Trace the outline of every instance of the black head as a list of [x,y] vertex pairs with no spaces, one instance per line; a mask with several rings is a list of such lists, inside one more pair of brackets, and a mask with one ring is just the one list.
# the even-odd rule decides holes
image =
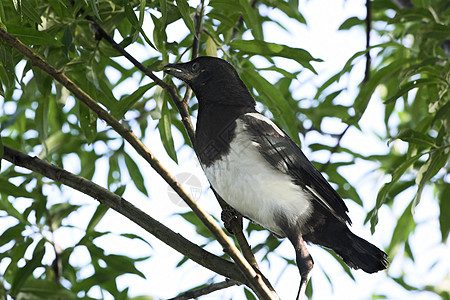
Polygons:
[[200,105],[213,103],[222,105],[245,106],[250,106],[254,107],[255,101],[235,70],[228,62],[222,59],[214,57],[203,56],[186,63],[173,64],[169,64],[164,67],[164,72],[177,78],[187,83],[193,90],[196,95]]

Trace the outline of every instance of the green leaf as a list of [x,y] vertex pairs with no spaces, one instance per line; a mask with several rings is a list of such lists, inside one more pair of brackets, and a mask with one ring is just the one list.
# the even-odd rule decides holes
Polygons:
[[447,164],[449,156],[448,152],[449,148],[442,148],[438,150],[432,151],[427,161],[422,165],[417,174],[416,179],[416,184],[418,184],[418,190],[414,199],[412,206],[413,211],[420,201],[422,193],[424,188],[429,182],[437,173],[440,170]]
[[90,144],[94,141],[97,134],[97,115],[93,112],[85,105],[83,103],[79,103],[79,121],[81,129],[82,129],[87,142]]
[[45,239],[41,239],[37,244],[34,250],[32,258],[26,262],[26,264],[15,272],[10,291],[12,296],[15,298],[20,291],[23,285],[27,279],[31,276],[35,269],[41,266],[42,259],[45,253]]
[[127,18],[128,19],[135,30],[139,31],[148,45],[149,45],[156,50],[158,50],[156,48],[147,36],[142,28],[140,23],[138,19],[135,14],[135,13],[130,5],[130,2],[127,0],[123,0],[123,5],[125,9],[125,14]]
[[64,33],[61,41],[63,44],[62,48],[64,55],[65,53],[66,58],[69,58],[69,54],[70,48],[72,44],[73,40],[72,33],[70,26],[66,26],[66,28],[64,31]]
[[0,62],[3,68],[6,75],[4,78],[2,78],[7,89],[13,89],[14,87],[16,75],[15,74],[15,69],[13,57],[12,53],[12,48],[2,43],[0,43]]
[[376,225],[378,221],[378,210],[385,201],[389,191],[394,185],[401,177],[411,165],[415,163],[418,159],[426,153],[419,153],[403,162],[397,167],[396,167],[394,173],[393,171],[391,182],[384,184],[378,193],[376,201],[376,205],[371,217],[370,216],[371,227],[371,231],[373,235]]
[[350,124],[354,124],[358,123],[365,111],[373,94],[378,86],[382,83],[397,75],[396,74],[408,63],[412,60],[408,58],[394,60],[392,63],[381,69],[376,71],[366,84],[361,88],[360,92],[354,102],[353,107],[355,111],[355,115],[344,122]]
[[213,39],[209,36],[208,37],[206,43],[206,55],[208,56],[217,57],[217,47]]
[[8,179],[1,177],[0,178],[0,193],[3,193],[7,195],[12,196],[16,198],[20,197],[29,198],[33,199],[36,195],[27,191],[23,186],[17,186],[8,181]]
[[46,143],[48,130],[48,122],[49,102],[49,98],[47,97],[41,97],[40,101],[38,102],[38,106],[35,114],[36,128],[39,134],[39,139],[41,143],[43,146],[43,151],[47,156],[47,147]]
[[411,143],[417,144],[417,145],[425,148],[426,147],[438,148],[438,147],[435,143],[435,139],[429,136],[411,129],[404,129],[396,136],[392,138],[388,141],[388,145],[394,140],[399,139],[406,142]]
[[118,104],[114,106],[112,110],[111,109],[111,114],[118,119],[122,119],[126,112],[130,110],[134,105],[135,103],[139,101],[148,90],[156,85],[154,82],[152,82],[139,88],[134,92],[130,95],[126,96],[118,102]]
[[350,17],[342,23],[338,29],[339,30],[348,30],[355,26],[362,25],[364,24],[364,20],[362,20],[357,17]]
[[145,186],[144,181],[144,179],[138,167],[138,166],[130,156],[125,152],[122,152],[123,156],[131,179],[138,190],[148,197],[148,193]]
[[96,18],[101,21],[102,20],[99,14],[98,8],[97,5],[96,0],[88,0],[88,3],[92,10]]
[[8,24],[7,29],[8,27],[8,33],[16,37],[21,40],[24,44],[33,45],[42,45],[57,46],[61,46],[61,43],[48,33],[44,31],[39,31],[32,28],[21,26],[16,25]]
[[446,242],[449,236],[450,230],[450,202],[449,198],[450,192],[450,183],[444,181],[444,182],[440,183],[438,189],[439,191],[438,196],[440,212],[439,218],[439,222],[441,231],[442,241],[444,243]]
[[27,228],[21,223],[17,224],[17,225],[10,227],[4,231],[3,232],[0,236],[0,247],[10,242],[11,241],[18,241],[22,240],[22,232]]
[[25,16],[31,21],[37,24],[41,24],[42,22],[40,15],[38,14],[36,10],[35,3],[34,4],[29,0],[21,0],[22,7],[22,11],[24,15]]
[[100,204],[97,208],[87,226],[86,231],[89,231],[94,230],[95,226],[99,223],[108,210],[109,209],[107,206]]
[[263,33],[262,24],[258,19],[259,19],[259,11],[253,7],[251,5],[249,1],[245,0],[239,0],[239,4],[244,8],[244,10],[242,14],[244,20],[247,26],[251,31],[253,36],[256,40],[263,41],[264,39]]
[[168,155],[177,163],[178,163],[177,159],[177,155],[174,144],[171,128],[172,123],[171,122],[171,113],[168,107],[168,99],[166,98],[167,94],[166,93],[162,94],[162,89],[159,88],[155,93],[155,97],[157,102],[157,106],[161,114],[158,125],[158,129],[160,134],[163,145]]
[[[67,300],[73,300],[80,299],[75,293],[65,288],[60,284],[58,284],[53,280],[49,278],[47,280],[41,279],[36,279],[31,277],[24,283],[16,297],[16,299],[32,299],[37,300],[41,299],[52,300],[58,300],[62,299]],[[91,299],[93,298],[84,297],[82,299]]]
[[184,22],[190,31],[194,36],[197,36],[197,32],[196,32],[194,23],[190,15],[191,11],[188,2],[185,0],[176,0],[176,2],[177,8],[181,15]]
[[397,221],[397,224],[392,235],[391,242],[387,250],[390,255],[394,255],[398,250],[398,246],[404,243],[408,238],[410,234],[415,228],[415,222],[413,218],[412,209],[412,202],[411,202]]
[[320,62],[323,60],[312,57],[309,52],[303,49],[297,48],[292,48],[284,45],[259,41],[235,40],[230,43],[230,46],[233,48],[239,50],[244,53],[252,55],[273,56],[283,57],[287,58],[292,59],[297,62],[304,67],[310,70],[314,73],[318,74],[310,63],[312,61]]
[[136,239],[140,240],[145,243],[151,248],[153,248],[152,246],[147,240],[140,236],[135,234],[129,233],[123,233],[119,235],[130,239]]
[[415,88],[418,88],[422,86],[429,85],[436,85],[444,83],[440,80],[433,78],[422,78],[407,83],[402,85],[396,93],[391,97],[387,99],[384,103],[387,104],[397,99],[405,94],[409,91]]

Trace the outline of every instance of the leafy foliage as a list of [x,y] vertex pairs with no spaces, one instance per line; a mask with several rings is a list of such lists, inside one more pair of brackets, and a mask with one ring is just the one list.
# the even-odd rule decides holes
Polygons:
[[[275,10],[292,22],[307,24],[296,0],[277,1],[211,0],[203,10],[190,6],[186,0],[167,1],[71,0],[67,1],[8,0],[0,2],[0,27],[19,39],[52,65],[63,72],[117,118],[121,118],[142,140],[146,137],[147,129],[158,130],[165,150],[173,161],[179,161],[174,135],[181,136],[183,145],[191,145],[172,99],[134,67],[130,67],[106,41],[97,39],[86,16],[93,16],[121,46],[138,45],[149,53],[142,63],[155,72],[170,61],[186,60],[185,53],[192,50],[195,39],[199,39],[199,55],[221,55],[235,66],[260,103],[264,113],[270,116],[299,144],[299,133],[314,132],[327,135],[321,128],[326,120],[332,118],[359,129],[359,123],[378,90],[384,105],[384,125],[387,133],[379,138],[390,143],[389,153],[366,156],[351,149],[319,142],[309,146],[313,152],[322,151],[331,157],[336,153],[345,153],[350,160],[314,164],[327,173],[330,182],[337,184],[340,195],[362,206],[363,202],[356,188],[341,173],[339,168],[361,159],[375,163],[376,169],[389,177],[378,192],[375,205],[366,218],[374,232],[381,207],[393,207],[400,194],[414,188],[414,196],[399,217],[387,249],[393,260],[403,254],[414,260],[409,239],[417,226],[413,213],[426,187],[432,187],[440,211],[439,222],[443,244],[447,242],[450,229],[448,167],[450,135],[450,62],[449,58],[450,10],[447,1],[413,1],[413,8],[400,8],[386,0],[372,0],[373,31],[382,39],[382,43],[355,53],[338,73],[323,82],[312,99],[294,99],[291,88],[301,72],[317,73],[312,63],[322,61],[305,50],[265,41],[264,25],[271,23],[286,31],[281,24],[262,13],[263,9]],[[95,231],[95,227],[108,211],[99,205],[86,227],[80,228],[70,216],[78,213],[82,207],[66,197],[61,185],[3,162],[0,180],[0,215],[7,225],[0,236],[0,295],[17,298],[53,299],[98,298],[107,293],[118,299],[128,299],[128,289],[119,290],[116,279],[125,274],[144,275],[135,264],[149,257],[132,258],[110,253],[96,244],[98,238],[115,233]],[[111,128],[106,128],[88,108],[74,100],[65,87],[57,83],[4,42],[0,42],[0,94],[3,99],[0,143],[41,158],[90,180],[103,173],[108,188],[120,196],[133,184],[142,195],[148,196],[150,187],[145,186],[143,169],[127,151],[123,141]],[[342,77],[353,72],[356,65],[368,52],[376,55],[369,77],[360,86],[352,105],[342,105],[338,100],[343,89],[337,84]],[[256,252],[262,253],[262,259],[270,263],[269,255],[282,243],[270,235],[253,247]],[[55,231],[83,231],[83,236],[70,247],[61,250]],[[392,279],[402,288],[413,291],[427,290],[448,299],[448,291],[439,288],[412,286],[403,275]],[[191,212],[181,214],[186,223],[195,225],[197,234],[206,239],[205,246],[213,242],[213,237]],[[81,249],[88,250],[89,264],[80,266],[72,264],[71,257]],[[338,30],[350,30],[364,25],[364,20],[352,15]],[[174,42],[169,26],[176,22],[183,24],[186,34],[179,40]],[[289,73],[278,66],[274,57],[282,57],[298,67],[298,72]],[[250,223],[246,229],[249,237],[261,231],[260,227]],[[188,107],[194,115],[198,104],[191,100]],[[259,70],[277,74],[275,82]],[[263,59],[267,67],[259,68],[255,58]],[[142,238],[130,233],[120,237],[126,239]],[[101,295],[92,296],[93,287],[100,287]],[[95,269],[89,277],[82,276],[87,268]],[[96,168],[103,161],[107,162],[108,170]],[[146,24],[153,24],[153,32],[145,30]],[[303,120],[310,120],[312,125],[305,129]],[[57,201],[52,195],[56,189],[61,197]],[[130,78],[136,79],[140,86],[130,84]],[[311,284],[306,291],[310,296],[314,291]],[[343,265],[344,271],[353,279],[352,273]],[[293,260],[284,257],[286,264],[294,264]],[[204,12],[200,28],[199,12]],[[255,297],[245,288],[245,296]]]

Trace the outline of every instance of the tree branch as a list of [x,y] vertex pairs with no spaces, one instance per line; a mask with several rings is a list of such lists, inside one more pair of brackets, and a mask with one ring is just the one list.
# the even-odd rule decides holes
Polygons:
[[364,79],[363,80],[363,84],[367,83],[370,78],[371,57],[369,48],[370,46],[370,37],[372,21],[371,2],[371,0],[366,0],[366,17],[365,21],[366,27],[366,62]]
[[211,284],[205,287],[195,290],[186,292],[180,295],[170,299],[168,300],[184,300],[197,298],[207,294],[236,285],[240,285],[240,283],[236,281],[226,279],[225,281]]
[[56,166],[42,160],[37,157],[32,157],[9,147],[4,146],[4,154],[3,158],[13,164],[38,173],[55,181],[61,183],[81,192],[94,198],[104,205],[111,208],[126,217],[169,246],[202,266],[228,278],[247,284],[247,280],[237,268],[235,264],[219,257],[207,251],[178,234],[173,231],[148,215],[123,198],[83,177],[78,176]]
[[[212,233],[224,249],[236,263],[243,274],[247,278],[248,286],[262,299],[270,299],[279,298],[265,284],[262,278],[245,259],[234,245],[228,238],[222,229],[209,214],[203,211],[191,198],[185,191],[183,187],[178,183],[153,155],[133,133],[118,122],[114,117],[101,107],[86,93],[61,72],[54,68],[31,50],[19,40],[0,28],[0,38],[6,42],[29,59],[34,65],[42,70],[66,87],[75,97],[87,106],[126,140],[174,190],[187,204]],[[121,47],[111,39],[118,49],[122,49],[126,54],[128,59],[141,66],[155,82],[160,85],[178,98],[176,91],[174,87],[166,84],[138,62]],[[108,36],[100,26],[96,29]],[[187,110],[185,115],[189,115]]]

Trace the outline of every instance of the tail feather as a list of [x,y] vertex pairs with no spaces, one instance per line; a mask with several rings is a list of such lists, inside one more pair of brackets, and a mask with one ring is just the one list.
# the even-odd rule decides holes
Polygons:
[[331,248],[344,260],[344,262],[352,268],[357,269],[361,269],[368,273],[374,273],[387,268],[389,263],[387,259],[389,255],[372,244],[354,234],[348,229],[340,243],[341,244]]

